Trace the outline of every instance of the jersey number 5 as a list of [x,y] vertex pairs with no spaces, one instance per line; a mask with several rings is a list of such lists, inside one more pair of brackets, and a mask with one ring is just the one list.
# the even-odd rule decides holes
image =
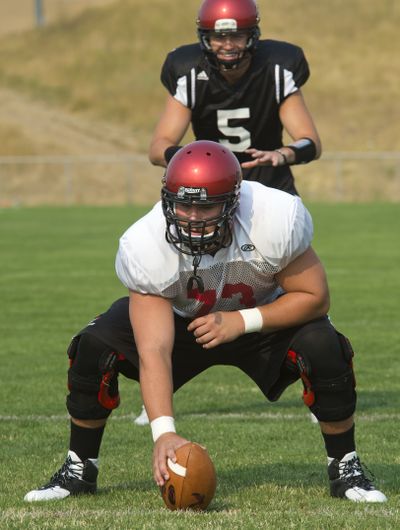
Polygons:
[[220,139],[219,142],[232,151],[242,152],[251,147],[251,138],[250,131],[240,126],[229,126],[229,121],[232,120],[248,119],[250,116],[250,108],[238,108],[240,109],[222,110],[217,110],[217,121],[218,129],[222,132],[224,136],[235,138],[238,138],[239,141],[234,142],[226,139]]

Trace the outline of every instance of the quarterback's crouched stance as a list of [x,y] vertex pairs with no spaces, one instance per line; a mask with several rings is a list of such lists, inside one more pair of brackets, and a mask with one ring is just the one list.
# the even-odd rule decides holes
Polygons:
[[42,488],[28,492],[26,501],[61,499],[73,494],[96,492],[97,461],[105,423],[112,410],[119,405],[118,373],[140,381],[142,396],[150,420],[154,443],[153,474],[157,485],[162,486],[168,478],[167,458],[175,459],[175,451],[187,441],[175,432],[172,401],[173,392],[214,364],[235,366],[248,375],[270,401],[276,401],[288,385],[301,378],[304,387],[303,400],[319,422],[327,453],[331,496],[363,502],[385,502],[386,498],[366,475],[356,452],[353,415],[356,405],[355,383],[352,364],[353,352],[349,341],[333,327],[326,315],[329,308],[329,292],[323,267],[311,247],[312,231],[311,217],[298,197],[251,182],[241,182],[241,166],[229,150],[214,142],[198,141],[184,147],[172,158],[165,175],[161,201],[145,216],[130,227],[121,238],[116,261],[117,274],[131,294],[119,300],[74,337],[68,352],[70,357],[68,409],[71,416],[71,433],[68,456],[63,466]]

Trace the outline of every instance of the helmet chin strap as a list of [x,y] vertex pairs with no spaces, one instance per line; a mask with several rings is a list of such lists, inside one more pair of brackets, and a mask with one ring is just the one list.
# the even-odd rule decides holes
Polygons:
[[240,63],[242,58],[240,58],[236,61],[232,62],[228,62],[222,61],[217,59],[218,64],[220,65],[223,71],[225,71],[236,70],[238,67]]
[[187,289],[188,291],[192,290],[195,283],[197,284],[198,291],[201,293],[205,292],[204,291],[204,283],[201,277],[197,275],[197,269],[201,261],[202,255],[198,254],[194,256],[193,263],[193,267],[194,269],[193,274],[189,279],[187,283]]

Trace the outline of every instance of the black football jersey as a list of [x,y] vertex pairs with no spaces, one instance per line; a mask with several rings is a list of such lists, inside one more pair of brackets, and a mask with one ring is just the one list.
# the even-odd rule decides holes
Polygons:
[[[272,40],[260,40],[256,49],[249,68],[242,78],[236,84],[230,85],[217,70],[210,67],[198,43],[182,46],[169,53],[162,68],[161,77],[162,82],[173,97],[192,111],[192,126],[194,135],[197,140],[205,139],[219,142],[232,150],[241,162],[252,160],[244,151],[249,148],[264,150],[273,150],[282,146],[282,137],[283,127],[279,117],[279,107],[286,98],[298,90],[307,80],[309,76],[308,64],[301,48],[289,43]],[[273,167],[262,166],[243,170],[244,178],[261,182],[266,185],[296,193],[291,171],[288,166]]]

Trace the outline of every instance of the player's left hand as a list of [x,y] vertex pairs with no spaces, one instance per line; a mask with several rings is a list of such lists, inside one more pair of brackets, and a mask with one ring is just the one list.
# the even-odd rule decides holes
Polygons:
[[276,167],[282,165],[282,162],[284,162],[282,155],[276,151],[263,151],[252,148],[245,150],[245,153],[251,155],[253,159],[252,161],[244,162],[241,165],[242,168],[250,168],[258,166],[271,166]]
[[196,338],[196,342],[202,345],[206,349],[212,348],[224,343],[231,342],[244,333],[244,322],[242,317],[238,311],[226,312],[218,311],[195,319],[190,323],[187,329],[192,332]]

